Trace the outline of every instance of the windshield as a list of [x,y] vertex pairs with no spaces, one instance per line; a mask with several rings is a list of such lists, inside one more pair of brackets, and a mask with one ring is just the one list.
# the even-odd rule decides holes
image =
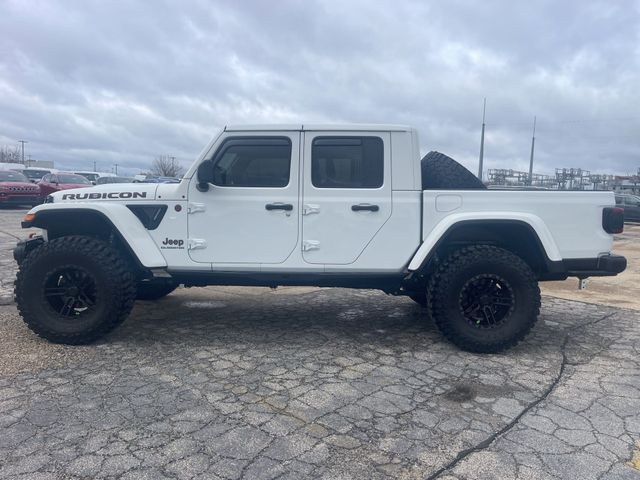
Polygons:
[[97,180],[96,184],[100,185],[104,184],[121,183],[133,183],[133,179],[132,178],[122,177],[101,177]]
[[91,185],[88,179],[84,177],[79,175],[67,174],[58,174],[57,177],[59,183],[78,184],[86,184]]
[[30,182],[22,173],[15,171],[0,171],[0,181],[3,182]]
[[84,177],[90,181],[96,181],[99,177],[99,175],[94,173],[87,173],[77,172],[76,174]]
[[31,179],[40,180],[42,177],[50,172],[46,170],[23,170],[23,172],[22,172],[27,178]]

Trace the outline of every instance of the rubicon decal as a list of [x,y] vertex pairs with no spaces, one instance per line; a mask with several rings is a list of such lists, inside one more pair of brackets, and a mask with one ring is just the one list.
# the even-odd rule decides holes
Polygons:
[[102,199],[124,199],[147,198],[147,192],[104,192],[102,193],[94,192],[91,193],[66,193],[62,195],[62,200],[84,200],[89,199],[93,200]]

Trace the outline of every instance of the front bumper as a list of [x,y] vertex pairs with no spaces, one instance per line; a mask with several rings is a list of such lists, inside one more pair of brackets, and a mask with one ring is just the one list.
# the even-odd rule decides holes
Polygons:
[[39,204],[41,201],[39,194],[27,195],[21,195],[0,193],[0,205],[32,205]]
[[41,236],[35,236],[25,240],[20,240],[14,248],[13,251],[13,256],[16,262],[20,265],[31,251],[39,246],[44,243],[44,238]]

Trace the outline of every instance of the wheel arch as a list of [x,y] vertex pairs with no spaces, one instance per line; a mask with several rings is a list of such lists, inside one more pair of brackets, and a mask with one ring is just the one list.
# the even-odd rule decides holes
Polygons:
[[444,225],[439,224],[425,240],[414,256],[408,268],[412,271],[428,271],[434,260],[445,256],[454,249],[473,244],[486,244],[498,246],[514,253],[523,259],[532,269],[540,280],[557,275],[561,279],[564,274],[557,266],[563,263],[558,250],[549,231],[539,218],[535,217],[538,221],[527,218],[470,218],[451,221]]
[[106,240],[114,239],[124,251],[138,267],[147,268],[166,267],[166,262],[157,246],[137,217],[124,205],[110,205],[106,206],[98,205],[69,206],[52,208],[47,204],[35,208],[30,213],[34,214],[34,218],[23,223],[23,228],[34,227],[46,230],[48,239],[69,235],[87,235]]

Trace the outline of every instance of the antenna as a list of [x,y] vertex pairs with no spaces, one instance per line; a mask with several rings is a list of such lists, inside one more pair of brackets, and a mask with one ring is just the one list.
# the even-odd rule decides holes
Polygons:
[[531,185],[532,183],[533,168],[534,154],[535,139],[536,121],[536,116],[534,116],[533,129],[531,146],[530,159],[529,171],[528,180],[528,184]]
[[481,133],[481,139],[479,159],[479,164],[478,177],[482,182],[483,174],[483,167],[484,147],[485,125],[486,101],[486,96],[483,103],[483,117]]

